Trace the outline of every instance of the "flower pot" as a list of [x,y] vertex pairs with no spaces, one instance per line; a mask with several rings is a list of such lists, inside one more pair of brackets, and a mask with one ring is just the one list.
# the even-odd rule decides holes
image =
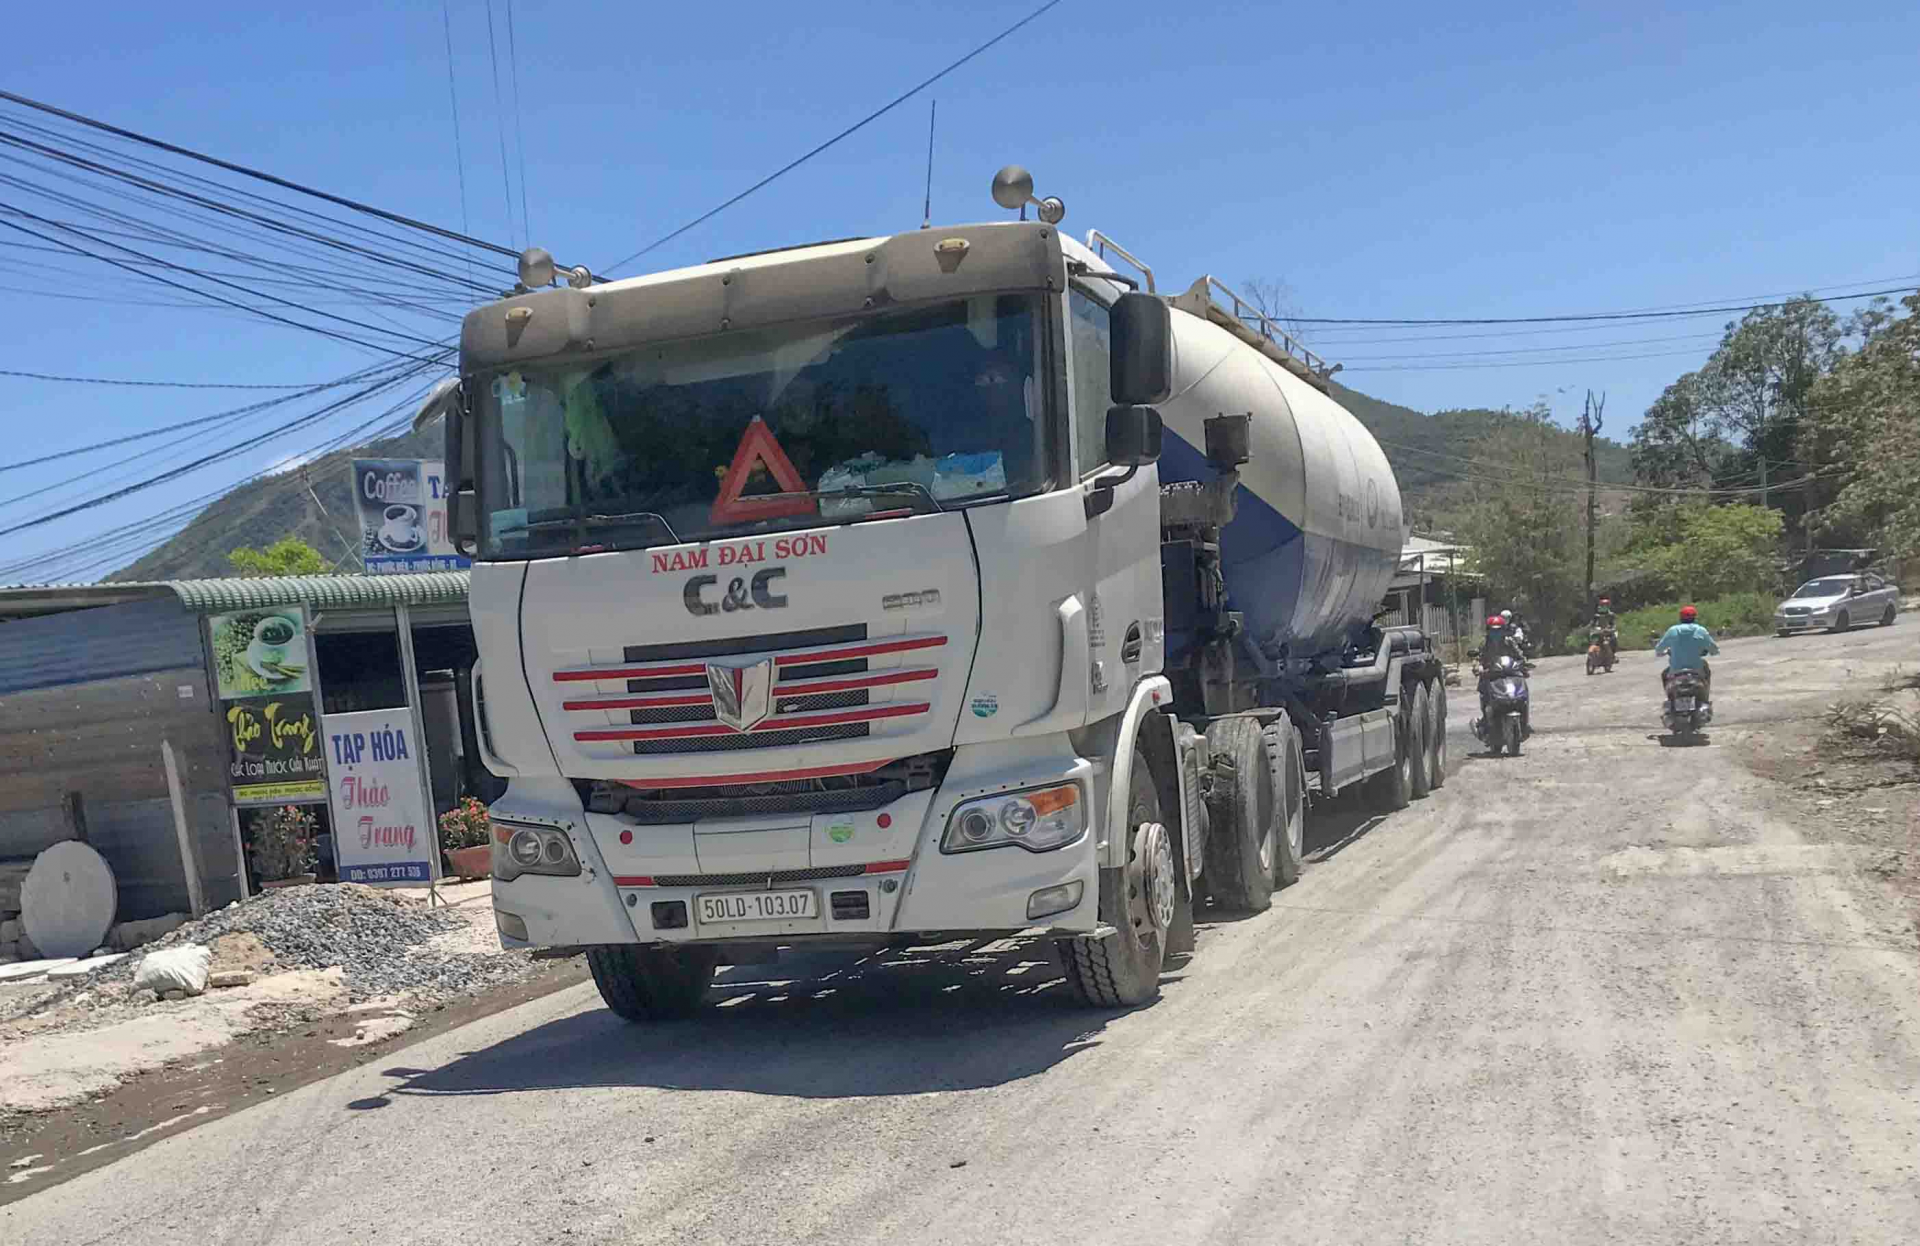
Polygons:
[[485,844],[448,850],[444,854],[450,870],[454,876],[462,880],[476,880],[485,878],[490,874],[491,858],[491,847]]
[[261,886],[265,889],[276,889],[314,884],[318,876],[312,873],[308,873],[284,879],[262,881]]

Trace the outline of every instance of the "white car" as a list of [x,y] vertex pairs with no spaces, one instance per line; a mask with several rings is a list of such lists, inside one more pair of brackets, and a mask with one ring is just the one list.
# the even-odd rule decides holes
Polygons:
[[1862,573],[1819,577],[1801,585],[1792,596],[1778,605],[1774,615],[1774,628],[1781,637],[1814,629],[1844,631],[1855,625],[1870,622],[1885,626],[1894,623],[1898,608],[1899,588],[1876,573]]

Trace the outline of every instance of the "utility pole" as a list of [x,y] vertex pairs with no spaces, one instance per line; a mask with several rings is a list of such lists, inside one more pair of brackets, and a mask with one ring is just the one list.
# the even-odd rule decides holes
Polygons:
[[1595,608],[1594,589],[1597,513],[1597,463],[1594,446],[1595,438],[1603,426],[1604,393],[1596,400],[1592,391],[1588,389],[1580,427],[1584,445],[1584,456],[1587,475],[1587,499],[1585,589],[1588,611]]

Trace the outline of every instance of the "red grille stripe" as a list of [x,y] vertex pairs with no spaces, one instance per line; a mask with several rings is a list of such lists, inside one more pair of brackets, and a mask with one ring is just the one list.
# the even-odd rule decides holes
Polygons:
[[763,783],[856,775],[871,773],[891,763],[884,761],[783,770],[751,772],[737,774],[685,776],[654,779],[616,779],[622,786],[645,791]]
[[[773,690],[776,699],[849,690],[854,690],[916,682],[936,678],[939,672],[931,668],[917,668],[912,670],[892,671],[871,675],[776,684]],[[684,693],[647,696],[567,701],[562,708],[571,711],[610,710],[711,705],[711,693]]]
[[[798,650],[778,654],[774,659],[777,666],[805,665],[814,663],[880,655],[943,646],[948,642],[944,635],[883,641],[827,650]],[[551,676],[555,682],[587,682],[705,674],[705,663],[674,663],[558,671]]]
[[[931,708],[927,702],[896,705],[882,705],[832,713],[799,715],[769,718],[752,728],[750,734],[857,723],[926,713]],[[701,723],[682,726],[642,729],[605,729],[574,732],[574,739],[579,742],[659,740],[735,734],[734,729],[722,723]]]

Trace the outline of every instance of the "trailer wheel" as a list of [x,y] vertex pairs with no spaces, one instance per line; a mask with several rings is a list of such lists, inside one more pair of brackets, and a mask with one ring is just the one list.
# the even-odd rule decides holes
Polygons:
[[1145,755],[1136,749],[1131,772],[1128,821],[1132,838],[1127,867],[1099,870],[1099,918],[1115,932],[1096,939],[1065,939],[1055,941],[1069,989],[1079,1003],[1094,1007],[1129,1007],[1149,1002],[1158,995],[1160,975],[1169,945],[1185,931],[1190,940],[1192,920],[1191,906],[1174,857],[1172,836],[1162,822],[1157,790]]
[[1367,780],[1367,792],[1375,809],[1381,812],[1394,812],[1408,808],[1412,793],[1409,734],[1405,712],[1394,718],[1394,761],[1392,765]]
[[1430,775],[1431,749],[1428,735],[1431,718],[1429,692],[1425,684],[1416,680],[1410,685],[1412,693],[1405,718],[1408,735],[1410,794],[1413,799],[1423,799],[1429,795],[1432,787]]
[[623,1019],[634,1022],[681,1019],[693,1015],[703,1002],[718,960],[718,949],[710,947],[681,948],[620,944],[589,947],[586,958],[595,982],[607,1006]]
[[1276,818],[1281,771],[1258,722],[1250,718],[1225,718],[1208,725],[1207,737],[1214,775],[1213,801],[1217,809],[1207,847],[1205,872],[1213,897],[1225,907],[1248,912],[1264,912],[1270,905],[1281,829]]
[[1428,682],[1428,743],[1429,751],[1428,774],[1430,788],[1435,791],[1443,787],[1447,776],[1447,734],[1446,695],[1444,679],[1437,677]]
[[1278,769],[1273,790],[1280,796],[1273,859],[1273,890],[1279,890],[1296,882],[1300,875],[1304,853],[1305,776],[1303,747],[1299,731],[1284,717],[1269,725],[1262,734],[1263,743]]

